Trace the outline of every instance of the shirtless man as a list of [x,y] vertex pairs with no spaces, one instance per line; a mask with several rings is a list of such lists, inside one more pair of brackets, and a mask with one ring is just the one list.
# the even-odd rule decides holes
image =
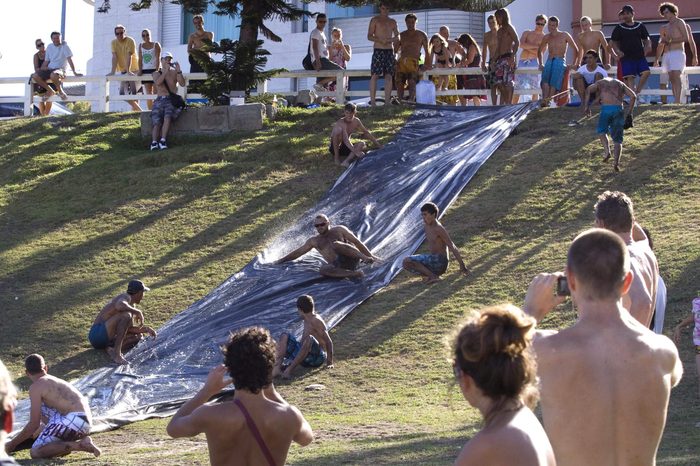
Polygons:
[[187,46],[187,50],[190,64],[190,73],[200,73],[205,71],[198,62],[194,58],[191,53],[194,50],[199,50],[205,45],[204,40],[214,41],[214,33],[210,31],[205,31],[204,27],[204,23],[202,15],[195,15],[192,20],[195,28],[195,31],[189,35]]
[[602,59],[603,68],[606,70],[610,69],[611,49],[602,31],[596,31],[592,29],[592,22],[591,18],[587,16],[583,16],[580,21],[581,32],[577,35],[576,42],[579,52],[578,56],[575,59],[575,64],[585,65],[587,63],[584,56],[587,50],[594,50]]
[[48,368],[42,356],[34,353],[25,359],[26,374],[33,381],[28,391],[31,405],[29,422],[25,426],[6,446],[7,453],[11,452],[19,445],[30,438],[39,428],[43,419],[45,427],[32,446],[30,453],[32,458],[49,458],[66,455],[74,451],[85,451],[98,456],[102,453],[93,443],[89,436],[92,419],[91,411],[86,398],[74,387],[63,380],[48,374]]
[[651,40],[648,32],[643,23],[634,21],[634,8],[630,5],[624,5],[618,15],[623,21],[615,27],[612,33],[610,45],[619,59],[618,67],[622,68],[622,75],[626,85],[633,89],[636,76],[640,78],[635,90],[637,95],[642,91],[650,74],[650,70],[645,56],[651,51]]
[[[495,85],[495,71],[496,51],[498,47],[498,37],[497,39],[498,24],[494,15],[489,15],[487,18],[487,23],[489,27],[489,31],[485,32],[482,47],[482,61],[481,65],[482,69],[487,75],[487,84],[491,91],[491,99],[492,105],[496,105],[497,101],[497,89]],[[487,54],[489,58],[487,59]]]
[[[329,151],[334,157],[334,162],[347,168],[355,158],[359,159],[365,156],[364,151],[367,145],[362,141],[353,144],[349,139],[352,134],[359,131],[373,142],[376,147],[381,148],[381,145],[368,129],[365,128],[360,119],[356,117],[356,106],[352,103],[347,103],[344,107],[344,116],[336,122],[331,133]],[[341,156],[345,159],[341,163]]]
[[407,82],[409,94],[408,101],[415,101],[415,96],[416,84],[419,78],[419,65],[421,54],[421,48],[425,53],[426,58],[428,55],[428,38],[424,31],[416,29],[417,18],[415,14],[409,13],[405,18],[406,30],[400,33],[399,42],[396,50],[400,55],[397,65],[397,71],[396,75],[398,100],[403,100],[405,84]]
[[152,141],[150,146],[150,150],[154,150],[158,149],[163,150],[168,148],[167,143],[167,136],[172,122],[177,119],[183,109],[174,106],[170,97],[171,92],[176,94],[178,84],[182,86],[186,85],[179,63],[172,63],[173,55],[169,52],[163,52],[161,59],[161,69],[152,74],[154,85],[156,91],[157,97],[153,103],[151,112],[152,132]]
[[[534,67],[538,66],[537,55],[538,50],[544,36],[543,30],[547,23],[547,16],[543,14],[538,14],[535,19],[535,30],[525,30],[521,36],[519,45],[522,50],[518,63],[518,67]],[[516,76],[516,82],[518,87],[529,89],[540,89],[540,77],[536,74],[521,74]],[[520,96],[514,93],[512,101],[513,104],[517,104]],[[533,102],[539,100],[539,95],[536,93],[531,96]]]
[[297,310],[303,321],[303,333],[300,341],[291,334],[286,332],[282,334],[277,345],[275,364],[272,374],[274,378],[280,375],[285,379],[289,379],[294,369],[300,364],[305,367],[320,367],[325,360],[328,368],[333,368],[333,344],[324,321],[315,311],[313,298],[309,295],[302,295],[297,300]]
[[423,281],[427,284],[431,284],[440,280],[440,276],[447,270],[449,257],[448,250],[450,251],[460,264],[460,271],[467,276],[470,272],[466,267],[460,254],[443,225],[439,222],[437,218],[439,211],[438,206],[431,202],[428,202],[421,207],[421,215],[423,219],[427,243],[430,253],[408,256],[403,261],[403,268],[410,272],[416,273],[423,276]]
[[[310,444],[314,438],[312,429],[300,411],[285,401],[272,385],[272,375],[275,353],[275,342],[266,329],[256,327],[237,331],[230,338],[224,350],[224,363],[211,370],[202,389],[179,409],[167,426],[167,433],[174,438],[193,437],[201,433],[206,435],[211,465],[217,466],[236,465],[284,465],[292,441],[304,446]],[[214,404],[206,402],[232,383],[236,385],[233,400]]]
[[[633,279],[627,248],[619,236],[603,229],[593,229],[580,234],[569,247],[566,271],[571,296],[579,316],[574,325],[559,331],[540,330],[535,334],[534,347],[537,359],[543,421],[558,463],[573,466],[606,465],[652,465],[663,432],[671,388],[677,385],[682,375],[682,367],[675,345],[665,336],[655,334],[631,316],[623,305],[623,298],[630,289]],[[537,275],[530,285],[525,299],[524,310],[539,322],[565,299],[553,292],[562,273]]]
[[148,326],[144,325],[143,312],[133,306],[141,302],[145,291],[151,291],[139,280],[131,280],[128,285],[127,292],[119,295],[111,300],[100,312],[95,319],[89,332],[88,338],[92,346],[96,349],[105,349],[116,364],[126,364],[127,362],[124,358],[122,352],[133,348],[141,339],[144,332],[156,339],[156,331]]
[[364,276],[363,272],[357,270],[360,262],[371,263],[380,259],[371,253],[367,247],[346,227],[342,225],[331,227],[328,217],[322,214],[315,217],[314,225],[319,235],[310,238],[300,247],[274,263],[279,264],[293,260],[316,248],[323,257],[328,262],[319,269],[320,274],[328,277],[341,278],[349,277],[360,278]]
[[[608,135],[609,133],[614,143],[614,151],[613,168],[616,172],[620,171],[619,166],[622,148],[625,123],[630,116],[636,102],[637,95],[626,84],[615,78],[606,77],[597,81],[586,88],[583,101],[583,110],[585,115],[590,115],[590,96],[594,93],[598,93],[601,106],[597,131],[604,148],[604,156],[603,161],[607,162],[611,156]],[[630,100],[630,104],[623,111],[623,98],[626,94]]]
[[377,81],[380,76],[384,76],[385,96],[384,104],[389,104],[391,97],[393,78],[396,68],[396,62],[394,54],[394,46],[399,43],[399,34],[397,24],[395,20],[389,17],[389,5],[385,3],[379,3],[380,14],[372,18],[369,23],[367,39],[375,44],[371,64],[370,95],[370,103],[374,108],[375,104]]
[[630,257],[630,268],[634,275],[628,293],[623,297],[622,304],[625,309],[644,326],[649,328],[655,307],[659,273],[657,260],[649,245],[648,239],[642,228],[636,223],[631,199],[622,192],[614,191],[606,191],[599,196],[595,207],[595,227],[607,229],[618,235],[627,246]]
[[[675,103],[681,103],[681,92],[682,88],[681,75],[686,65],[685,43],[695,42],[689,34],[688,27],[684,20],[678,17],[678,8],[674,4],[666,2],[661,4],[659,8],[659,12],[669,23],[660,27],[660,36],[659,43],[657,47],[656,58],[654,66],[659,66],[659,60],[663,53],[662,69],[667,74],[671,83]],[[696,51],[693,51],[693,66],[697,66],[697,56]]]
[[[574,60],[579,54],[578,48],[571,35],[567,32],[558,31],[559,19],[555,16],[551,16],[548,21],[548,27],[549,33],[545,35],[537,51],[537,57],[540,70],[543,70],[541,83],[543,94],[543,105],[548,104],[550,98],[563,89],[564,80],[567,68],[566,57],[568,46],[572,47]],[[543,53],[548,48],[548,59],[545,65],[543,62]],[[575,69],[578,67],[574,64],[567,66]]]
[[516,67],[515,57],[519,46],[519,40],[516,31],[510,23],[509,14],[507,8],[502,8],[495,11],[495,17],[498,24],[497,36],[496,57],[494,67],[494,81],[497,89],[500,94],[500,104],[504,105],[512,102],[514,79]]

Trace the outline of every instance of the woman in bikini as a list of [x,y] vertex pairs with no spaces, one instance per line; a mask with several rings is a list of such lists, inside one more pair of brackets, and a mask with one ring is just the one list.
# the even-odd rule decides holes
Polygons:
[[[429,56],[427,61],[430,66],[439,69],[452,67],[452,57],[446,40],[438,34],[436,34],[431,37],[429,44]],[[449,81],[449,75],[441,75],[436,77],[435,82],[436,86],[436,90],[447,90]]]

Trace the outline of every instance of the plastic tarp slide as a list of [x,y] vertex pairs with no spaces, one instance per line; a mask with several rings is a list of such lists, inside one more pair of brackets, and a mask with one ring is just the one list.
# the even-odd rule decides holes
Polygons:
[[[427,201],[435,201],[443,214],[481,166],[536,105],[525,104],[513,106],[464,108],[418,107],[392,142],[354,164],[345,172],[312,210],[304,214],[246,266],[204,297],[166,323],[158,332],[158,339],[142,342],[127,354],[129,365],[102,368],[74,383],[88,397],[95,420],[94,431],[105,430],[142,419],[168,415],[201,388],[210,369],[222,361],[220,348],[232,330],[253,326],[265,326],[277,338],[284,330],[300,336],[302,322],[296,310],[296,298],[302,294],[312,294],[318,311],[330,327],[335,326],[358,305],[388,284],[400,271],[403,258],[415,251],[425,239],[419,207]],[[321,277],[317,271],[324,261],[315,250],[292,262],[274,266],[274,261],[301,245],[315,233],[313,221],[317,213],[327,214],[333,225],[346,225],[383,261],[360,268],[366,274],[363,279],[332,279]],[[25,401],[18,411],[17,429],[28,420],[28,406]]]

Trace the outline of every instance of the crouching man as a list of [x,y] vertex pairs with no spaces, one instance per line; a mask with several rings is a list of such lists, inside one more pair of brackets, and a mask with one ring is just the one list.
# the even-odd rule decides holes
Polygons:
[[92,453],[96,457],[102,454],[88,435],[90,431],[92,416],[87,400],[77,389],[65,381],[47,373],[48,369],[42,356],[37,354],[32,354],[25,359],[26,374],[32,381],[29,391],[31,405],[29,422],[25,426],[6,446],[7,453],[11,452],[19,445],[31,437],[44,420],[45,427],[32,446],[30,453],[32,458],[48,458],[67,455],[74,451],[82,451]]
[[[230,338],[224,350],[224,363],[211,371],[202,389],[179,409],[167,426],[167,432],[172,438],[192,437],[201,433],[206,435],[211,465],[263,465],[284,465],[292,441],[304,446],[314,441],[311,427],[297,408],[288,404],[272,386],[272,371],[275,358],[275,342],[266,329],[257,327],[236,331]],[[215,404],[204,404],[231,383],[235,386],[234,400]]]

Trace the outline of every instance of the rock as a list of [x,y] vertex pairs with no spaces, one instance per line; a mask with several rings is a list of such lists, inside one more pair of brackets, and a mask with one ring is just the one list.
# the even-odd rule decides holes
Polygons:
[[305,107],[315,102],[317,98],[316,93],[312,90],[302,90],[298,93],[295,104],[297,106],[303,106]]
[[312,384],[305,387],[305,391],[321,391],[326,389],[325,385],[321,384]]

